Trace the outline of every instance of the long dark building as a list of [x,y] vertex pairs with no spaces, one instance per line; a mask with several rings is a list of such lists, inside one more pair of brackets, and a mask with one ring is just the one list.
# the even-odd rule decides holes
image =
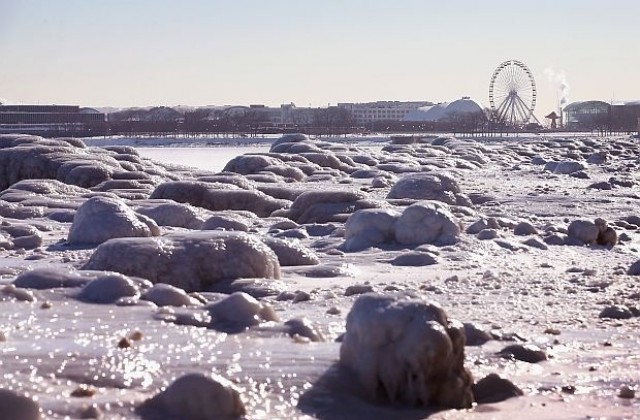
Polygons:
[[93,133],[98,134],[104,129],[106,119],[105,114],[91,108],[83,108],[72,105],[0,105],[0,133],[28,133],[46,135],[68,135]]

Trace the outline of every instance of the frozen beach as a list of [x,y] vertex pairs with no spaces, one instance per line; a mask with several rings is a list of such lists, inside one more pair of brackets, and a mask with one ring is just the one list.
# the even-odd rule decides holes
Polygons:
[[[639,318],[640,200],[638,140],[628,137],[527,137],[496,139],[437,137],[390,139],[313,139],[296,135],[245,144],[242,139],[224,144],[160,144],[140,146],[130,139],[49,140],[28,136],[0,136],[0,288],[0,387],[12,395],[0,395],[2,408],[21,395],[36,403],[42,418],[190,418],[185,406],[226,407],[228,418],[412,419],[431,418],[638,418]],[[228,380],[216,406],[198,397],[198,384],[148,401],[190,372]],[[448,382],[428,370],[448,362],[461,352],[464,369],[451,365],[457,391],[440,391]],[[478,383],[492,373],[516,385],[508,391]],[[417,326],[401,323],[404,301],[416,310],[407,317],[434,317]],[[17,420],[34,418],[28,407],[14,416]],[[446,316],[435,310],[425,302],[437,302]],[[372,328],[368,313],[380,314]],[[433,342],[452,347],[445,352]],[[366,302],[371,295],[384,300]]]

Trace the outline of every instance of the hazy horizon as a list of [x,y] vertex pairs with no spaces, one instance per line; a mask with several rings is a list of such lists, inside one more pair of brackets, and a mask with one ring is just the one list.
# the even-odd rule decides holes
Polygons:
[[299,106],[324,106],[341,102],[363,102],[387,100],[446,102],[469,96],[488,106],[488,83],[494,69],[502,62],[514,58],[528,64],[538,84],[538,118],[555,109],[559,99],[558,81],[564,78],[568,84],[568,102],[590,99],[610,101],[640,99],[640,85],[635,78],[640,61],[635,45],[640,36],[640,2],[625,0],[608,3],[596,0],[553,2],[548,0],[518,4],[504,0],[481,2],[466,0],[443,2],[407,0],[391,4],[379,0],[339,2],[335,0],[312,3],[283,0],[268,2],[245,0],[230,2],[208,1],[182,1],[68,0],[63,2],[3,0],[0,9],[0,53],[5,59],[0,70],[0,97],[10,102],[74,104],[97,107],[190,106],[237,104],[262,104],[273,106],[292,102]]

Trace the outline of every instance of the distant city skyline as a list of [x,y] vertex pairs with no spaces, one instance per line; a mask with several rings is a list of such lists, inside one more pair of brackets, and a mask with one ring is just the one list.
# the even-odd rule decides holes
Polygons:
[[636,75],[640,64],[637,42],[640,37],[640,2],[632,0],[603,1],[597,0],[534,1],[530,2],[454,0],[450,1],[400,0],[392,3],[378,0],[303,2],[292,0],[259,1],[91,0],[0,0],[0,97],[10,102],[42,104],[49,103],[102,107],[250,104],[278,105],[292,102],[299,106],[324,106],[341,102],[364,102],[384,100],[445,102],[469,96],[488,106],[488,84],[495,67],[505,60],[518,59],[530,66],[539,88],[536,115],[541,119],[558,106],[560,79],[567,81],[569,102],[590,99],[609,101],[640,99],[640,84]]

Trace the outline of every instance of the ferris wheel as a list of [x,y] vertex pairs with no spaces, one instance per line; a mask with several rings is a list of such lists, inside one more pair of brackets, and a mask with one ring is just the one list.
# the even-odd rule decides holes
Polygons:
[[537,91],[535,81],[532,73],[528,67],[522,62],[514,60],[508,60],[499,65],[492,75],[489,88],[489,97],[493,115],[497,121],[511,126],[516,126],[528,123],[532,118],[537,120],[533,114],[536,105]]

